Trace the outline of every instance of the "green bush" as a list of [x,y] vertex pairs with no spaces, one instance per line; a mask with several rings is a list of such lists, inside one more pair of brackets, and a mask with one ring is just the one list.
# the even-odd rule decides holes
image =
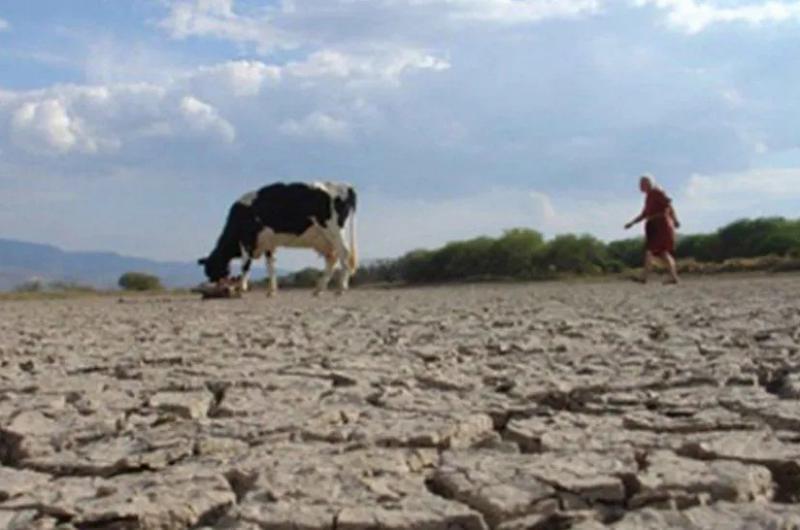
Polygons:
[[511,278],[528,279],[535,277],[545,244],[542,234],[533,230],[518,228],[504,232],[503,236],[493,242],[488,259],[488,269],[487,274]]
[[683,236],[678,241],[676,251],[676,257],[679,259],[691,258],[701,262],[720,262],[725,259],[723,250],[723,245],[718,233],[712,234],[702,234]]
[[38,280],[33,280],[25,282],[14,287],[14,292],[19,293],[38,293],[44,291],[45,286],[42,281]]
[[[591,236],[561,235],[547,242],[537,231],[525,228],[507,230],[500,238],[480,237],[468,240],[451,242],[436,250],[415,250],[397,259],[381,261],[361,270],[353,280],[353,284],[382,283],[402,283],[413,284],[471,280],[484,278],[531,279],[553,277],[563,274],[593,274],[612,273],[643,266],[644,242],[642,238],[626,239],[606,244]],[[773,270],[772,267],[789,268],[800,258],[800,220],[787,220],[780,217],[737,221],[713,233],[682,236],[677,242],[676,257],[680,259],[683,270],[704,273],[755,270]]]
[[280,278],[280,283],[281,287],[296,288],[311,288],[316,287],[317,283],[323,273],[321,270],[311,267],[309,267]]
[[47,284],[47,289],[51,291],[67,293],[91,293],[97,290],[93,287],[75,282],[65,281],[55,281]]
[[399,260],[382,260],[366,265],[362,265],[351,278],[351,285],[355,286],[368,284],[391,283],[397,283],[403,281],[401,270],[399,264]]
[[431,265],[434,272],[433,281],[449,281],[467,278],[475,278],[491,273],[490,262],[492,257],[491,252],[494,241],[487,237],[479,237],[471,240],[449,243],[439,250],[434,252]]
[[608,254],[611,259],[617,261],[623,266],[629,268],[635,268],[641,266],[644,258],[645,242],[643,238],[634,238],[611,242],[608,246]]
[[119,287],[127,291],[157,291],[163,289],[160,279],[156,276],[144,273],[134,272],[126,272],[119,278],[118,283]]
[[557,273],[588,274],[596,274],[604,272],[611,267],[611,261],[605,244],[590,235],[578,236],[569,234],[556,237],[548,243],[544,252],[542,265],[548,270]]
[[422,283],[431,282],[436,273],[432,265],[432,258],[434,252],[426,250],[416,250],[408,253],[399,259],[398,267],[400,271],[400,275],[403,281],[411,283]]
[[[11,294],[11,298],[18,296],[24,299],[40,299],[63,298],[81,295],[95,294],[99,292],[93,287],[69,281],[59,281],[45,282],[42,280],[33,280],[17,285]],[[1,292],[0,296],[4,296]]]
[[790,220],[779,218],[763,218],[751,220],[739,220],[724,227],[717,232],[721,245],[723,259],[755,257],[769,255],[785,255],[800,245],[800,220]]

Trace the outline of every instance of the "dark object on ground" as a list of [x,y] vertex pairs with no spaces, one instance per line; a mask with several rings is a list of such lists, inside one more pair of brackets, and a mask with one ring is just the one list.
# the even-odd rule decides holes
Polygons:
[[193,290],[194,292],[198,292],[202,295],[202,299],[225,298],[242,298],[242,293],[241,284],[238,280],[238,278],[227,278],[214,283],[209,282],[202,284]]

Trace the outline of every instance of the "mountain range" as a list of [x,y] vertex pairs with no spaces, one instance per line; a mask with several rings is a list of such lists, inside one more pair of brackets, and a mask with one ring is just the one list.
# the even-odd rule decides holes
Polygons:
[[142,272],[158,276],[166,287],[186,287],[196,285],[204,280],[203,269],[193,262],[168,262],[125,256],[112,252],[100,252],[66,251],[51,245],[41,244],[0,238],[0,290],[9,290],[26,282],[39,281],[46,283],[53,282],[71,282],[98,288],[109,288],[116,287],[119,277],[126,272]]

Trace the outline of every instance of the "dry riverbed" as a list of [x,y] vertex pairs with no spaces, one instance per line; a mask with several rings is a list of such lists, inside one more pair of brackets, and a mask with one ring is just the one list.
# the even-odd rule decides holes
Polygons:
[[632,283],[491,285],[405,290],[363,290],[315,299],[306,292],[284,292],[272,300],[253,292],[241,299],[206,301],[180,296],[0,302],[0,529],[132,529],[471,530],[492,529],[800,529],[800,276],[691,281],[677,288]]

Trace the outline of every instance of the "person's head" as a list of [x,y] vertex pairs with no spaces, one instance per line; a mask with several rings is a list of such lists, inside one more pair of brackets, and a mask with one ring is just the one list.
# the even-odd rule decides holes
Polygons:
[[651,175],[645,174],[640,177],[639,185],[640,189],[643,193],[647,193],[653,188],[654,184],[654,180]]

